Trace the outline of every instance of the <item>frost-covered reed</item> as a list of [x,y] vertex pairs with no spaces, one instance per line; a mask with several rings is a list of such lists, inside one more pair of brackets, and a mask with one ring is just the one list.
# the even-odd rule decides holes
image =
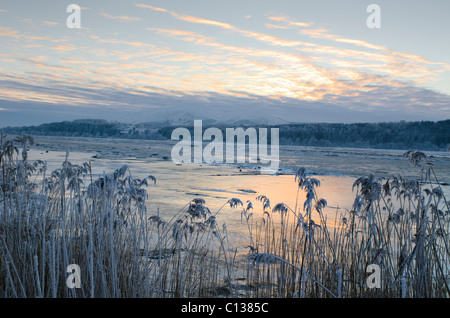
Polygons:
[[[431,164],[422,152],[406,152],[405,157],[422,170],[421,181],[406,180],[399,176],[383,179],[372,176],[357,179],[354,184],[355,200],[351,210],[335,210],[334,220],[327,220],[327,201],[318,195],[320,183],[303,168],[299,169],[294,179],[299,192],[305,192],[305,200],[301,203],[298,194],[295,208],[279,202],[272,207],[269,197],[259,196],[262,213],[254,213],[254,203],[232,198],[224,204],[239,211],[248,231],[247,253],[240,256],[230,242],[226,224],[218,224],[216,217],[223,209],[211,212],[203,199],[194,199],[167,221],[158,214],[150,215],[147,210],[147,187],[157,180],[152,176],[142,179],[134,179],[126,165],[109,174],[94,177],[90,163],[75,165],[69,162],[69,154],[58,170],[48,172],[43,161],[29,162],[27,152],[34,139],[22,135],[13,139],[2,136],[0,158],[0,297],[309,297],[449,297],[450,285],[449,207]],[[68,288],[66,281],[69,275],[67,268],[71,263],[80,266],[80,288]],[[374,288],[367,282],[374,264],[381,270],[380,280]]]
[[[326,200],[319,198],[316,191],[321,182],[307,174],[305,169],[300,168],[296,176],[299,191],[306,191],[306,199],[302,207],[290,208],[277,205],[268,213],[268,198],[261,197],[265,211],[255,242],[254,265],[249,272],[248,285],[253,287],[252,295],[274,297],[450,297],[450,272],[449,207],[431,164],[424,153],[413,151],[404,154],[410,161],[422,171],[421,181],[404,179],[400,176],[383,179],[370,176],[357,179],[354,184],[355,200],[351,210],[337,210],[335,220],[330,223],[325,214]],[[373,268],[379,269],[379,277],[373,276]],[[372,279],[377,279],[376,284],[372,284]]]
[[[202,200],[193,201],[170,221],[166,222],[157,216],[149,216],[146,209],[147,185],[157,180],[152,176],[142,179],[134,179],[126,165],[111,173],[94,179],[89,162],[78,166],[70,163],[68,156],[59,169],[48,174],[44,161],[29,163],[27,157],[28,148],[34,140],[26,135],[10,139],[2,136],[0,159],[1,168],[0,215],[0,297],[170,297],[201,296],[213,293],[212,285],[221,283],[231,275],[230,261],[232,257],[227,246],[225,228],[219,228],[214,217],[204,205]],[[68,288],[66,281],[71,273],[65,272],[71,263],[80,266],[80,288]]]

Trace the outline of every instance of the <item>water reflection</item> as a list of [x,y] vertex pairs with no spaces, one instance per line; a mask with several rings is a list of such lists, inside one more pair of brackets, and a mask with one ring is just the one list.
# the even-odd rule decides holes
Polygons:
[[[73,164],[91,161],[94,177],[109,173],[124,165],[128,165],[133,178],[141,178],[151,175],[156,176],[157,184],[149,186],[148,215],[155,215],[158,208],[162,217],[170,218],[182,209],[194,198],[202,198],[213,213],[220,211],[217,217],[218,223],[226,223],[228,228],[238,233],[246,232],[247,230],[241,219],[241,209],[233,209],[225,204],[230,198],[238,198],[245,204],[249,199],[252,203],[255,217],[263,215],[262,203],[255,199],[260,195],[268,196],[272,208],[278,203],[284,203],[292,209],[298,204],[299,212],[303,213],[304,192],[300,190],[297,202],[297,185],[294,180],[294,170],[303,165],[310,171],[325,174],[315,176],[322,184],[317,190],[319,198],[325,198],[329,206],[323,211],[332,226],[337,211],[350,210],[355,197],[352,187],[356,177],[367,176],[372,173],[382,176],[400,174],[412,177],[418,175],[418,171],[414,169],[408,161],[401,157],[402,151],[388,151],[382,155],[381,151],[359,150],[345,150],[293,147],[282,148],[281,160],[283,165],[283,172],[292,174],[276,175],[262,175],[256,171],[254,166],[237,166],[223,165],[217,166],[202,164],[176,164],[169,160],[145,156],[128,154],[122,149],[125,145],[107,143],[96,150],[101,152],[103,147],[107,147],[103,154],[110,154],[118,150],[116,158],[109,156],[98,157],[92,152],[71,151],[69,159]],[[60,167],[66,156],[66,151],[52,151],[32,150],[29,155],[30,160],[40,159],[47,162],[49,172]],[[434,154],[437,175],[444,181],[448,181],[450,162],[447,154]],[[145,151],[164,153],[164,147],[171,149],[166,145],[158,144],[159,148]],[[444,192],[448,198],[449,186],[443,186]],[[83,145],[88,142],[90,148],[94,146],[87,140]],[[137,146],[131,143],[126,146],[131,147]]]
[[[204,199],[209,209],[214,213],[220,210],[217,221],[226,223],[229,229],[232,227],[241,228],[241,209],[233,209],[225,204],[230,198],[238,198],[245,204],[249,199],[252,203],[254,216],[261,216],[263,212],[263,205],[256,198],[260,195],[266,195],[270,200],[272,207],[279,203],[284,203],[292,209],[296,207],[297,187],[293,175],[269,175],[253,174],[251,169],[240,168],[233,166],[215,166],[200,164],[174,164],[173,162],[150,159],[125,158],[121,159],[94,159],[91,154],[79,152],[70,153],[69,160],[75,164],[91,161],[93,177],[109,173],[124,165],[128,165],[133,178],[143,178],[149,175],[156,176],[157,184],[149,186],[148,214],[156,214],[157,208],[163,217],[170,218],[193,199],[198,198]],[[337,208],[342,209],[350,209],[354,198],[352,187],[355,178],[344,176],[315,176],[322,184],[317,190],[319,197],[327,200],[328,204],[327,213],[335,212]],[[31,161],[38,158],[47,162],[49,172],[60,167],[66,156],[66,152],[51,152],[30,151],[30,157]],[[298,198],[298,209],[302,214],[305,193],[300,190]]]

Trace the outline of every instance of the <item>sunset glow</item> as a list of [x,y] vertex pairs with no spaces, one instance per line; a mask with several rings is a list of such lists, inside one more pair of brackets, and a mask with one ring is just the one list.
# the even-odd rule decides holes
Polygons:
[[[410,25],[415,16],[419,15],[423,5],[379,1],[382,11],[383,23],[381,29],[369,29],[365,22],[368,15],[364,4],[356,1],[339,5],[332,1],[321,1],[322,7],[306,6],[306,2],[287,2],[247,1],[243,4],[232,1],[215,10],[210,2],[200,1],[189,2],[156,0],[134,3],[121,1],[103,2],[78,1],[81,8],[81,29],[69,29],[66,25],[66,3],[47,1],[38,4],[22,1],[0,4],[0,97],[3,125],[10,124],[9,116],[40,106],[39,118],[25,118],[24,123],[45,121],[46,114],[56,107],[62,114],[75,106],[91,105],[92,117],[100,117],[106,107],[126,106],[122,110],[139,109],[143,112],[135,117],[148,119],[152,110],[174,111],[183,106],[173,104],[171,96],[184,96],[202,96],[206,98],[203,104],[214,116],[217,99],[228,105],[242,104],[245,109],[252,100],[262,107],[282,108],[287,104],[298,112],[287,111],[278,115],[286,120],[331,121],[321,109],[327,104],[343,108],[342,117],[334,121],[371,121],[376,118],[368,114],[377,113],[376,120],[407,119],[441,119],[448,117],[450,104],[449,87],[450,72],[449,47],[446,40],[449,23],[439,19],[439,25],[423,24],[407,31],[402,25]],[[431,10],[438,12],[449,11],[448,2],[440,1]],[[306,119],[301,110],[307,104],[312,114]],[[72,118],[85,117],[84,112],[78,113],[70,111]],[[413,113],[404,112],[412,107],[417,110]],[[356,113],[369,115],[357,117]]]

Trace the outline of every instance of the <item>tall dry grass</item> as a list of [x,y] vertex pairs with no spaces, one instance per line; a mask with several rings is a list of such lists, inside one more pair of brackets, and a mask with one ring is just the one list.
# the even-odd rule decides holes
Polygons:
[[[305,191],[306,199],[292,207],[279,203],[272,208],[268,197],[259,195],[263,211],[261,218],[254,215],[252,202],[244,203],[234,198],[223,204],[239,210],[248,230],[248,253],[240,256],[230,242],[226,224],[219,225],[215,219],[222,209],[214,212],[209,210],[202,199],[195,199],[167,220],[146,211],[147,187],[157,180],[152,176],[142,179],[134,179],[126,165],[109,174],[94,177],[89,163],[78,165],[71,164],[67,155],[59,170],[48,172],[43,161],[29,162],[27,152],[34,139],[23,135],[12,139],[2,136],[0,158],[0,297],[294,297],[449,297],[449,207],[432,167],[422,152],[409,152],[404,155],[422,171],[421,182],[405,180],[399,176],[381,180],[373,176],[357,179],[354,185],[355,201],[351,210],[337,210],[333,220],[327,220],[327,202],[317,194],[321,183],[301,167],[294,178],[299,193]],[[71,263],[80,266],[80,288],[67,288],[66,281],[70,274],[66,269]],[[374,264],[381,270],[379,286],[373,287],[369,279]]]
[[[148,216],[146,208],[147,193],[146,186],[157,180],[152,176],[142,179],[134,179],[126,165],[111,173],[94,179],[89,163],[78,165],[71,164],[67,156],[61,167],[51,173],[47,172],[45,163],[41,161],[30,163],[27,158],[28,147],[33,144],[33,139],[26,136],[19,136],[14,139],[7,139],[2,136],[1,160],[0,227],[0,297],[195,297],[215,294],[215,289],[210,286],[222,284],[231,274],[230,261],[231,255],[227,246],[225,228],[219,228],[212,213],[204,206],[202,200],[194,200],[168,223],[158,216]],[[73,272],[66,269],[73,263],[80,267],[80,288],[68,288],[66,281]]]
[[[300,168],[295,178],[299,190],[306,192],[306,201],[293,209],[279,203],[268,213],[268,197],[260,197],[266,211],[261,222],[252,222],[258,229],[255,245],[254,265],[249,270],[248,283],[253,289],[252,295],[274,297],[449,297],[450,272],[449,207],[440,185],[434,173],[433,167],[422,152],[412,151],[404,154],[413,164],[420,168],[422,173],[420,180],[405,180],[400,176],[383,179],[372,176],[357,179],[354,184],[355,200],[351,210],[336,211],[335,220],[327,220],[324,210],[327,201],[318,197],[319,180],[308,176],[305,169]],[[375,272],[380,273],[379,277],[374,276]]]

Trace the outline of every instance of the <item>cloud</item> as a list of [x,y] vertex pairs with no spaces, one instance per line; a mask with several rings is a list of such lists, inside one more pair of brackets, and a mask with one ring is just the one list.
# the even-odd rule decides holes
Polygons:
[[150,5],[144,4],[138,3],[140,4],[135,4],[135,6],[143,8],[147,8],[155,11],[165,12],[169,11],[168,10],[161,8],[155,7]]
[[19,38],[20,36],[19,32],[8,27],[0,27],[0,36],[4,36],[16,38]]
[[68,58],[67,59],[63,59],[62,58],[61,63],[65,64],[69,63],[67,64],[90,64],[93,62],[91,61],[82,60],[78,59]]
[[[390,50],[384,46],[372,44],[366,41],[354,39],[345,38],[329,33],[328,29],[320,28],[315,29],[309,29],[301,30],[301,33],[307,35],[312,38],[319,38],[326,39],[341,43],[351,44],[373,50],[378,51],[377,53],[373,53],[364,51],[350,50],[335,47],[325,46],[318,46],[310,52],[334,54],[338,55],[342,57],[344,56],[357,59],[361,58],[373,61],[379,61],[384,62],[389,65],[393,73],[400,75],[399,69],[408,64],[407,68],[411,71],[403,74],[410,77],[412,73],[417,73],[419,67],[426,75],[430,75],[430,70],[419,66],[422,64],[435,65],[439,65],[445,68],[449,65],[445,63],[437,63],[431,62],[423,57],[418,55],[394,51]],[[412,69],[411,64],[416,65]],[[435,73],[435,71],[431,71],[431,73]]]
[[141,7],[149,8],[153,10],[165,12],[180,20],[187,22],[199,24],[210,25],[219,27],[225,30],[231,30],[240,34],[247,37],[253,38],[260,41],[270,44],[270,45],[290,47],[304,45],[305,43],[300,41],[296,41],[284,39],[275,36],[241,29],[232,25],[228,23],[207,19],[186,15],[181,14],[171,11],[146,5],[141,5]]
[[179,19],[184,21],[193,23],[210,25],[217,26],[223,29],[230,30],[238,30],[237,28],[230,24],[222,22],[200,18],[195,17],[186,15],[182,15],[171,12],[172,15]]
[[33,65],[39,68],[43,68],[50,69],[58,71],[69,71],[73,70],[71,68],[58,65],[53,65],[42,62],[34,61],[30,61]]
[[379,50],[386,50],[386,48],[384,46],[376,45],[369,43],[365,41],[352,39],[342,38],[335,38],[334,40],[337,42],[353,44],[357,46],[360,46],[365,47],[370,49]]
[[450,101],[449,96],[436,93],[430,90],[404,85],[394,88],[390,86],[376,86],[373,90],[361,93],[357,96],[326,95],[323,100],[309,101],[286,97],[279,99],[244,93],[233,95],[214,92],[202,92],[197,94],[192,92],[175,91],[158,87],[148,87],[148,91],[105,87],[93,88],[74,85],[56,86],[50,87],[44,84],[21,84],[15,80],[1,80],[0,98],[3,111],[0,121],[0,127],[24,124],[26,120],[22,116],[15,118],[17,112],[26,112],[40,118],[40,123],[71,118],[84,118],[88,112],[90,118],[101,118],[109,120],[142,122],[154,120],[176,119],[187,114],[197,119],[213,119],[220,121],[245,120],[243,119],[264,121],[268,123],[291,122],[355,122],[359,121],[370,122],[405,120],[436,120],[448,117]]
[[106,18],[116,20],[122,22],[132,22],[141,21],[142,19],[137,17],[123,16],[113,16],[109,14],[104,12],[100,12],[99,14]]
[[365,41],[353,39],[343,38],[333,34],[328,33],[328,30],[323,28],[315,28],[317,29],[313,29],[301,30],[301,33],[305,34],[313,38],[320,38],[332,40],[337,42],[353,44],[357,46],[361,46],[367,48],[377,50],[386,50],[385,46],[376,45],[369,43]]
[[14,30],[8,27],[0,27],[0,36],[10,37],[13,38],[17,39],[34,40],[46,40],[50,38],[47,36],[42,36],[30,35],[22,33],[16,30]]
[[243,30],[236,30],[240,33],[245,36],[250,37],[269,44],[271,45],[289,47],[293,47],[305,45],[306,43],[301,41],[291,40],[284,39],[270,35],[262,33],[255,32]]
[[[198,85],[205,85],[203,78],[212,83],[215,77],[223,78],[221,83],[215,88],[223,93],[225,87],[230,91],[235,91],[234,87],[239,87],[242,93],[252,93],[275,98],[289,97],[307,100],[318,100],[323,99],[325,95],[357,96],[361,91],[370,91],[374,88],[368,85],[398,85],[396,79],[401,77],[421,81],[433,76],[438,71],[429,69],[422,64],[410,69],[411,63],[407,63],[402,56],[394,56],[387,50],[375,53],[352,49],[346,49],[309,43],[294,43],[299,46],[293,48],[312,54],[305,55],[283,52],[276,50],[267,50],[222,44],[214,38],[190,31],[169,29],[147,28],[157,33],[212,48],[223,58],[220,62],[224,68],[216,73],[210,66],[217,62],[205,55],[191,58],[194,61],[201,62],[206,72],[191,77],[196,79]],[[254,37],[264,37],[264,34],[253,34]],[[266,62],[259,62],[262,58]],[[322,66],[316,64],[321,62]]]
[[270,23],[265,23],[265,25],[267,28],[278,29],[288,29],[288,27],[286,26],[275,25]]
[[50,21],[44,20],[39,21],[44,25],[49,26],[56,26],[60,24],[57,22]]
[[54,46],[50,48],[52,50],[63,53],[67,53],[65,52],[76,50],[76,46],[72,44],[61,44]]
[[146,42],[138,41],[130,41],[122,40],[111,38],[102,38],[95,36],[91,36],[91,38],[99,42],[104,43],[112,44],[120,46],[138,47],[141,48],[153,48],[156,47],[152,44]]
[[[379,52],[375,53],[352,49],[345,49],[337,47],[320,45],[315,43],[302,41],[285,39],[268,34],[241,29],[228,23],[186,15],[180,14],[176,12],[147,5],[139,4],[139,6],[150,9],[167,13],[180,20],[192,23],[214,26],[219,27],[225,30],[229,30],[246,37],[252,38],[270,45],[275,46],[297,48],[316,56],[321,54],[328,55],[335,55],[341,58],[346,58],[352,60],[347,62],[341,61],[334,65],[352,64],[358,65],[352,61],[362,59],[367,59],[373,61],[378,61],[385,64],[377,67],[373,64],[365,70],[376,71],[382,71],[396,77],[410,77],[415,78],[419,82],[427,81],[439,71],[431,71],[419,65],[423,63],[431,64],[430,62],[419,56],[397,52],[392,52],[383,46],[370,43],[366,41],[355,39],[351,39],[332,34],[325,28],[304,29],[313,25],[311,22],[300,22],[294,21],[284,16],[269,16],[269,20],[285,24],[283,25],[265,24],[270,28],[301,28],[301,33],[313,38],[318,38],[331,40],[338,43],[348,44]],[[157,29],[160,34],[164,33],[170,36],[179,36],[185,40],[193,42],[199,45],[207,45],[225,48],[225,46],[213,41],[214,39],[190,32],[178,30],[167,30]],[[406,58],[408,60],[417,66],[412,69],[408,70],[403,67]],[[155,30],[158,28],[147,28],[151,30]],[[445,69],[445,63],[438,63],[443,65]]]
[[285,25],[284,27],[278,26],[276,27],[283,28],[304,27],[308,27],[312,25],[312,23],[303,22],[299,22],[293,21],[286,17],[282,16],[269,16],[268,18],[273,21],[285,23]]
[[[0,98],[9,101],[57,105],[81,109],[86,106],[121,108],[127,111],[133,109],[176,108],[178,103],[197,109],[196,102],[210,109],[211,113],[222,113],[218,105],[225,107],[224,112],[241,110],[232,103],[250,108],[254,113],[258,111],[256,104],[274,111],[271,116],[286,110],[303,112],[304,116],[319,116],[326,110],[337,116],[337,109],[348,115],[352,111],[374,115],[377,109],[394,111],[400,114],[402,109],[414,110],[415,114],[425,115],[432,105],[437,106],[428,116],[444,113],[448,98],[422,89],[414,90],[417,85],[427,83],[450,68],[448,64],[431,61],[419,55],[393,51],[384,46],[336,34],[312,22],[295,21],[287,16],[268,14],[259,26],[241,27],[243,12],[238,20],[219,21],[208,16],[198,17],[138,2],[135,7],[153,10],[153,14],[168,17],[169,21],[154,20],[147,24],[134,24],[132,33],[122,23],[119,29],[95,29],[79,32],[68,31],[55,38],[47,38],[47,33],[36,33],[42,30],[58,32],[45,26],[57,25],[47,20],[38,20],[32,35],[22,30],[31,30],[29,25],[19,31],[0,26],[0,35],[5,46],[18,48],[0,56],[6,67],[0,68]],[[118,17],[100,11],[102,17],[123,22],[141,21],[125,12]],[[39,46],[31,58],[29,46]],[[259,21],[255,18],[244,23]]]

